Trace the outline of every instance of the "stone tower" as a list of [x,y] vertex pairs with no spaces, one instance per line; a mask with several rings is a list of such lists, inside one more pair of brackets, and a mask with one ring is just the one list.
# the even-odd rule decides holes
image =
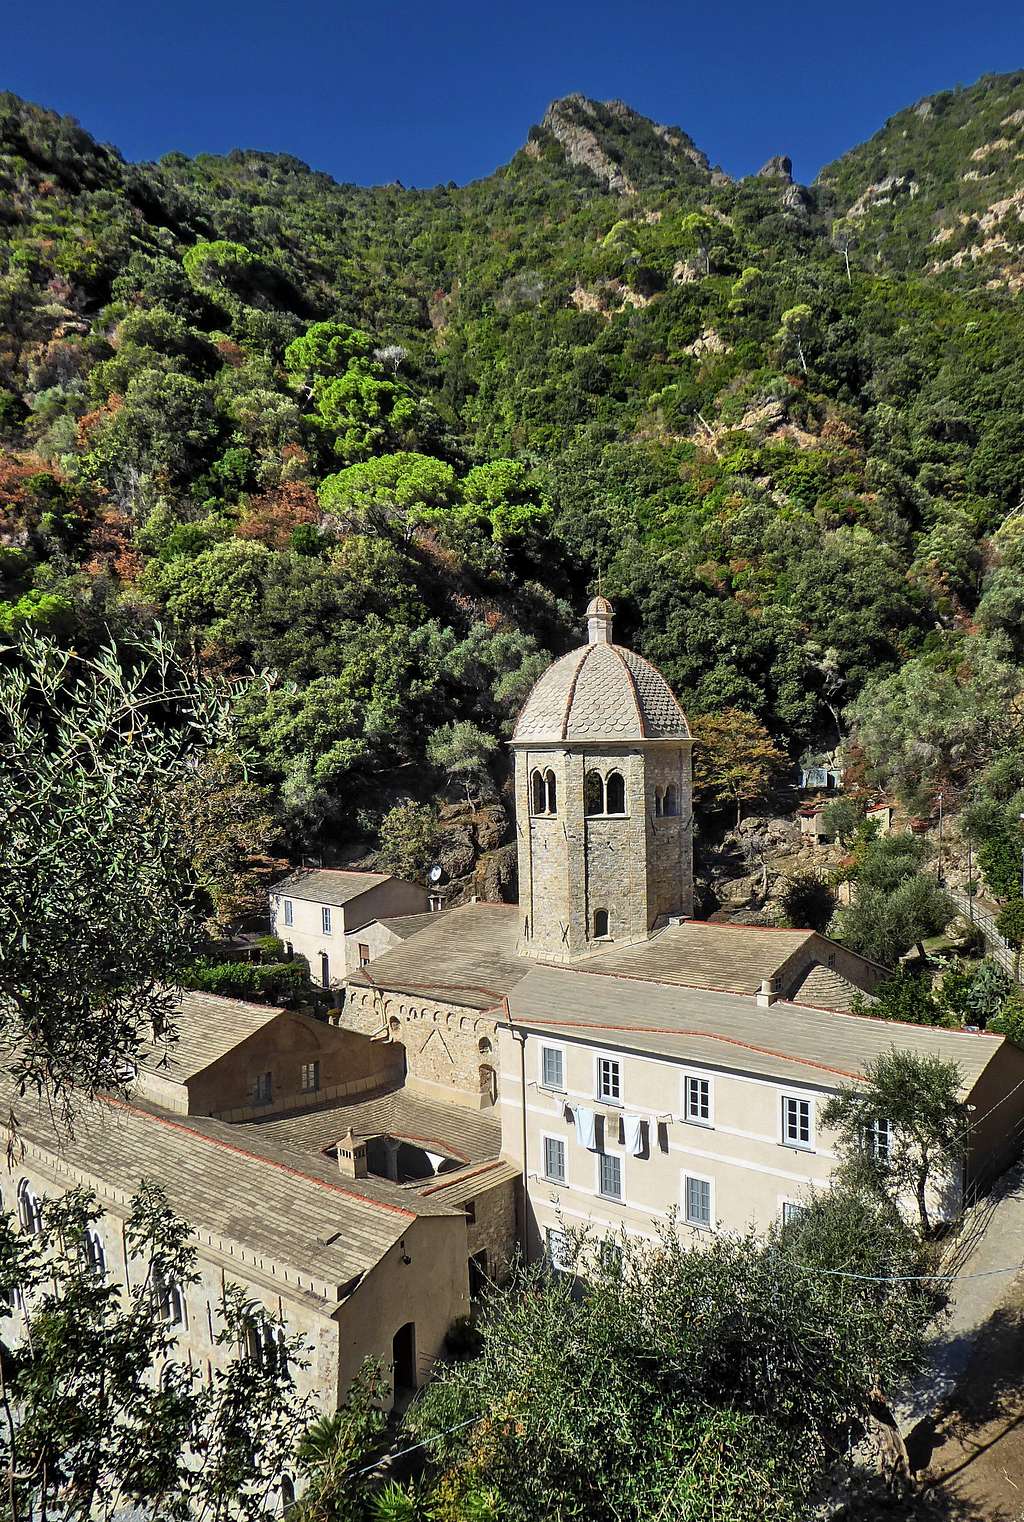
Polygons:
[[569,962],[607,945],[641,942],[671,916],[692,914],[692,822],[691,739],[687,721],[663,676],[639,655],[612,642],[613,608],[599,596],[587,606],[588,642],[555,662],[536,683],[519,716],[514,737],[520,916],[519,953],[546,961]]

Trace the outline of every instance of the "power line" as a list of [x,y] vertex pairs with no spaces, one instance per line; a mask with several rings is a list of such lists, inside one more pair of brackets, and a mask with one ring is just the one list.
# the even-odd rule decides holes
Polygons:
[[831,1270],[798,1263],[794,1265],[807,1273],[873,1283],[956,1282],[966,1280],[982,1279],[1009,1273],[1019,1273],[1024,1266],[1024,1262],[990,1270],[961,1274],[934,1274],[882,1276],[856,1273],[851,1271]]
[[407,1448],[400,1450],[396,1453],[389,1453],[381,1459],[354,1472],[352,1478],[359,1477],[379,1468],[385,1459],[396,1460],[428,1446],[446,1436],[470,1426],[474,1425],[485,1419],[483,1414],[474,1418],[467,1420],[433,1435]]

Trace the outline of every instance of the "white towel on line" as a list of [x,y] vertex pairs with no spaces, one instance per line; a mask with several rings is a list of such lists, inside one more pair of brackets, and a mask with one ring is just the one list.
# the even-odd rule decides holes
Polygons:
[[594,1109],[577,1106],[574,1111],[574,1118],[577,1142],[588,1150],[596,1150],[596,1136],[595,1113]]
[[625,1148],[628,1153],[634,1156],[640,1156],[644,1150],[644,1139],[643,1132],[644,1122],[642,1118],[636,1115],[626,1114],[623,1118]]

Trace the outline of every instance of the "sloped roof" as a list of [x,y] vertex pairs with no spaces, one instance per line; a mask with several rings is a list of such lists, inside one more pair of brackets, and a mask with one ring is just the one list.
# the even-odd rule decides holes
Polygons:
[[717,1067],[831,1087],[860,1075],[868,1062],[895,1047],[958,1062],[969,1090],[1006,1043],[1003,1037],[931,1028],[807,1007],[781,1000],[764,1009],[747,995],[654,983],[586,969],[536,967],[510,992],[508,1004],[512,1023],[608,1046],[649,1052]]
[[321,869],[300,869],[273,886],[270,893],[332,906],[343,906],[360,895],[390,880],[390,874],[349,870]]
[[19,1136],[29,1148],[36,1147],[61,1174],[125,1205],[145,1177],[163,1186],[172,1209],[193,1227],[196,1238],[260,1271],[286,1273],[294,1287],[333,1301],[361,1274],[371,1270],[418,1217],[453,1214],[443,1201],[428,1200],[383,1181],[343,1179],[334,1164],[266,1139],[253,1131],[204,1117],[180,1117],[151,1105],[106,1099],[80,1104],[72,1134],[57,1132],[47,1101],[18,1096],[11,1081],[0,1077],[0,1104],[17,1113]]
[[611,643],[599,642],[584,645],[557,660],[537,681],[519,715],[513,738],[513,744],[536,744],[690,738],[689,726],[677,701],[663,675],[635,651]]
[[352,987],[376,987],[479,1009],[489,1009],[535,964],[515,953],[521,911],[514,904],[468,903],[429,917],[430,922],[402,943],[373,960],[370,965],[351,974],[346,982]]
[[399,1088],[361,1101],[345,1102],[334,1101],[282,1115],[253,1118],[239,1127],[247,1134],[257,1134],[270,1141],[283,1143],[320,1156],[351,1128],[357,1135],[368,1136],[387,1134],[467,1163],[475,1163],[496,1156],[500,1150],[501,1128],[496,1110],[483,1111],[427,1100]]
[[143,1058],[141,1068],[176,1082],[183,1082],[205,1069],[284,1013],[280,1007],[257,1004],[198,991],[186,990],[179,994],[172,1018],[177,1028],[177,1040],[166,1050],[155,1048]]
[[820,964],[815,964],[789,993],[794,1002],[830,1010],[850,1011],[855,998],[868,1004],[877,1002],[873,995],[859,988],[852,982],[834,970]]
[[405,940],[427,926],[430,922],[438,920],[440,914],[448,911],[424,911],[426,912],[397,916],[391,916],[379,919],[379,923],[401,939]]
[[606,972],[614,972],[664,983],[675,983],[742,993],[756,993],[762,981],[777,976],[789,959],[805,949],[809,955],[818,937],[810,930],[778,930],[752,926],[724,925],[691,920],[668,926],[648,941],[622,948],[611,947],[588,956],[582,966]]

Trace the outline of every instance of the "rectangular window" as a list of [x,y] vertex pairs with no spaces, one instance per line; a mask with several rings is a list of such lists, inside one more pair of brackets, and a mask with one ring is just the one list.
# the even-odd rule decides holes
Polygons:
[[257,1075],[255,1082],[255,1101],[259,1104],[272,1102],[272,1073],[268,1071]]
[[806,1148],[811,1148],[811,1104],[809,1100],[785,1096],[782,1100],[782,1131],[784,1143]]
[[283,902],[283,922],[286,927],[291,927],[293,924],[293,901],[285,899]]
[[684,1081],[684,1112],[686,1120],[703,1124],[710,1124],[711,1114],[711,1080],[686,1075]]
[[806,1206],[798,1202],[790,1201],[784,1201],[782,1205],[782,1221],[784,1226],[791,1224],[798,1220],[805,1212]]
[[622,1200],[622,1160],[618,1155],[602,1154],[599,1157],[599,1192],[603,1197],[616,1200]]
[[711,1182],[697,1177],[686,1176],[684,1183],[684,1208],[686,1222],[691,1225],[704,1228],[711,1228],[712,1222]]
[[560,1049],[544,1046],[541,1050],[541,1082],[543,1087],[562,1091],[564,1087],[563,1053]]
[[566,1179],[566,1151],[565,1142],[561,1139],[553,1137],[544,1137],[544,1176],[548,1181],[564,1184]]
[[545,1231],[546,1256],[549,1265],[554,1271],[561,1272],[571,1271],[571,1258],[567,1234],[564,1230],[548,1227]]
[[620,1064],[618,1060],[606,1058],[598,1058],[598,1098],[606,1102],[621,1103],[621,1085]]
[[322,906],[321,912],[322,916],[322,933],[329,936],[332,932],[332,915],[331,908],[327,906]]
[[891,1139],[890,1122],[886,1119],[876,1119],[864,1128],[864,1143],[869,1156],[875,1160],[885,1162],[889,1160],[891,1149]]
[[371,959],[369,946],[364,943],[358,943],[358,963],[359,967],[364,967],[370,963]]
[[301,1084],[303,1092],[314,1092],[320,1089],[320,1063],[318,1059],[308,1063],[303,1063],[301,1067]]
[[621,1276],[623,1265],[623,1249],[620,1242],[610,1237],[605,1237],[598,1245],[598,1263],[602,1272],[610,1277],[617,1277]]

